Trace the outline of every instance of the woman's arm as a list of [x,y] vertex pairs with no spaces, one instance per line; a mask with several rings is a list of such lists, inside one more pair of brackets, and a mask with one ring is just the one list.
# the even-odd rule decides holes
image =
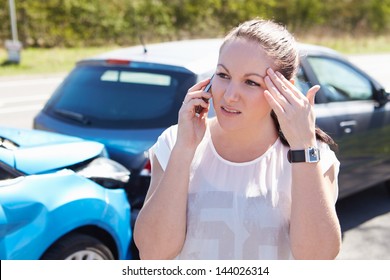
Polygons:
[[[319,162],[315,163],[305,163],[292,163],[292,199],[290,229],[291,248],[295,259],[332,259],[336,257],[340,249],[341,239],[341,231],[335,209],[334,202],[337,178],[334,165],[324,175]],[[279,73],[268,69],[265,80],[268,90],[265,91],[265,97],[277,116],[282,131],[293,151],[317,146],[315,130],[314,99],[319,86],[312,87],[305,96],[293,85],[293,80],[289,81]]]
[[186,230],[186,214],[189,174],[190,166],[193,156],[180,147],[174,147],[165,172],[164,172],[155,155],[152,161],[152,179],[144,205],[140,212],[136,221],[134,232],[134,240],[139,250],[141,259],[170,259],[175,257],[180,251],[184,242]]
[[[168,163],[165,170],[160,165],[156,156],[153,156],[152,163],[152,175],[150,187],[147,194],[144,205],[139,214],[135,225],[134,234],[134,239],[140,253],[141,259],[170,259],[176,257],[180,251],[184,243],[186,231],[186,218],[188,190],[191,164],[197,147],[203,138],[206,128],[206,120],[209,104],[201,98],[209,99],[211,94],[203,91],[202,90],[210,80],[208,79],[197,84],[190,89],[185,98],[182,106],[179,112],[179,118],[176,142],[172,149]],[[195,113],[195,106],[201,106],[205,109],[197,116]]]
[[319,161],[318,163],[292,163],[292,199],[290,229],[291,247],[293,255],[297,259],[334,259],[339,252],[341,245],[341,231],[334,204],[335,191],[337,191],[336,180],[334,177],[336,167],[334,165],[323,175]]

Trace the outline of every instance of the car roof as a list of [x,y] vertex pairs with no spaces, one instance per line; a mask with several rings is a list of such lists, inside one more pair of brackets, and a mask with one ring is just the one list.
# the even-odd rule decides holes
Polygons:
[[196,73],[202,73],[214,67],[217,63],[219,53],[219,49],[223,41],[222,39],[194,39],[192,40],[187,40],[166,42],[147,45],[145,46],[146,52],[144,50],[144,46],[140,45],[131,47],[118,49],[95,56],[87,60],[124,60],[158,64],[171,65],[178,67],[182,67]]
[[309,44],[302,43],[298,43],[298,46],[301,57],[303,55],[325,55],[333,57],[342,58],[346,59],[345,58],[343,55],[336,51],[330,48],[324,46]]
[[[103,53],[81,61],[80,62],[96,61],[121,60],[132,62],[140,62],[148,64],[156,64],[167,65],[184,68],[196,74],[201,74],[214,69],[217,63],[219,54],[219,50],[223,40],[221,37],[214,39],[195,39],[157,43],[144,46],[140,45],[115,50]],[[326,55],[336,57],[343,57],[339,53],[329,48],[317,45],[298,43],[298,47],[301,56],[310,55]]]

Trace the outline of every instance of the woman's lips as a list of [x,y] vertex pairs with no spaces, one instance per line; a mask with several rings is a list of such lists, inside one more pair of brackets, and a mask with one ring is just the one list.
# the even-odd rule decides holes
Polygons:
[[223,111],[230,114],[241,114],[241,111],[231,108],[225,107],[226,106],[221,106],[222,111]]

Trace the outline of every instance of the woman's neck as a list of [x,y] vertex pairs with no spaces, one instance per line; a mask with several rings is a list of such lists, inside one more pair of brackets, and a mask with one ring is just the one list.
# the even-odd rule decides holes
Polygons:
[[245,127],[235,130],[227,130],[220,126],[217,119],[215,117],[210,123],[210,132],[214,147],[220,156],[227,160],[235,162],[245,162],[253,160],[261,156],[274,144],[278,137],[278,133],[271,117],[269,117],[257,127]]

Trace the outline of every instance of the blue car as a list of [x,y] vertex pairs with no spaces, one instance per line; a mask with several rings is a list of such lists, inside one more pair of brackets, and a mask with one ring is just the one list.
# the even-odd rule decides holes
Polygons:
[[120,164],[107,158],[107,153],[103,144],[54,133],[32,130],[0,127],[0,260],[73,259],[131,259],[130,245],[131,239],[130,216],[130,207],[124,186],[129,180],[130,172]]

